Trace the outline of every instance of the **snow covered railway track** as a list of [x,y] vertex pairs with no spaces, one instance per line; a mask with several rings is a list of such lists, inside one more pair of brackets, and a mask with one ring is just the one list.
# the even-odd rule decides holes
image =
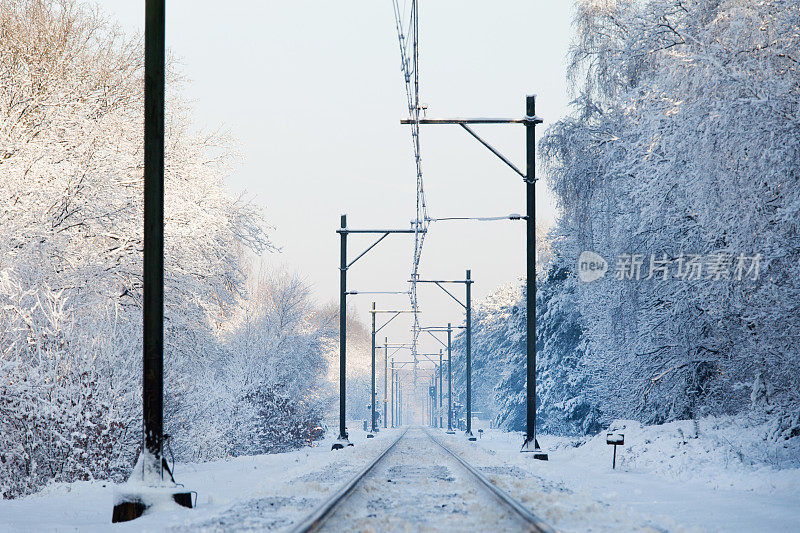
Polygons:
[[405,432],[371,463],[292,531],[298,532],[347,530],[358,531],[425,531],[486,530],[550,532],[554,530],[503,491],[495,486],[484,476],[425,430],[414,428]]
[[438,440],[425,428],[427,435],[446,452],[455,459],[478,480],[489,491],[500,501],[509,508],[528,524],[528,531],[546,533],[551,533],[556,531],[534,514],[519,502],[494,484],[475,468],[455,453]]
[[318,531],[325,521],[329,518],[336,508],[343,501],[352,493],[358,483],[375,468],[375,467],[396,445],[405,435],[408,430],[406,429],[379,455],[353,478],[338,491],[329,498],[302,522],[292,529],[292,533],[304,533]]

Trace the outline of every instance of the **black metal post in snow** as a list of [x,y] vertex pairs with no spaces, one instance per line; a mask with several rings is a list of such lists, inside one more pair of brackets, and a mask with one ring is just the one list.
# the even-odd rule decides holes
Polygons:
[[448,323],[447,332],[448,366],[448,428],[447,433],[454,434],[452,424],[453,420],[452,401],[452,379],[451,356],[451,338],[452,330],[451,323]]
[[370,432],[367,436],[367,438],[374,438],[374,434],[377,430],[375,422],[375,409],[376,387],[375,381],[376,367],[375,351],[376,337],[376,305],[374,301],[372,304],[372,318],[371,322],[372,326],[371,339],[371,379],[370,412],[371,419],[370,424]]
[[[339,435],[337,441],[332,445],[332,449],[340,449],[352,445],[349,441],[346,426],[346,307],[347,285],[347,231],[340,231],[340,291],[339,326],[340,355],[339,364],[339,386],[340,390],[339,407],[340,411],[339,416]],[[347,215],[341,215],[341,230],[346,230],[347,226]]]
[[547,460],[549,455],[541,451],[536,436],[536,283],[536,230],[535,226],[536,218],[535,190],[536,174],[536,144],[535,127],[537,123],[535,109],[535,96],[530,95],[526,97],[526,119],[532,119],[525,122],[526,134],[526,212],[527,216],[526,223],[526,370],[527,376],[526,399],[526,439],[522,447],[523,452],[534,452],[534,459]]
[[388,418],[387,413],[388,401],[387,396],[388,388],[388,384],[387,382],[388,378],[387,374],[388,370],[388,338],[385,338],[384,355],[384,387],[383,408],[384,428],[386,429],[388,426]]
[[146,482],[161,481],[163,477],[162,463],[163,429],[163,365],[164,235],[164,156],[165,72],[165,0],[147,0],[146,4],[145,27],[144,181],[143,306],[143,376],[144,474]]
[[467,399],[467,407],[466,412],[467,416],[466,429],[466,434],[469,440],[473,441],[476,440],[471,431],[472,405],[471,401],[472,395],[471,370],[471,321],[471,270],[467,270],[466,273],[466,362],[467,383],[466,387]]
[[[145,26],[144,135],[143,240],[143,324],[142,391],[143,446],[141,456],[142,472],[136,471],[131,476],[140,476],[150,491],[163,487],[166,463],[163,458],[164,427],[163,416],[164,258],[164,240],[165,68],[165,0],[146,0],[145,5]],[[112,514],[112,524],[139,518],[151,504],[144,501],[138,481],[129,489],[122,488],[117,495]],[[192,508],[191,492],[173,492],[171,487],[166,489],[176,504]],[[174,483],[171,472],[167,469],[170,480]]]
[[439,354],[439,367],[438,378],[439,382],[438,391],[439,395],[438,412],[438,427],[442,429],[443,423],[442,411],[443,403],[443,383],[442,379],[443,367],[443,357],[442,350],[440,347]]

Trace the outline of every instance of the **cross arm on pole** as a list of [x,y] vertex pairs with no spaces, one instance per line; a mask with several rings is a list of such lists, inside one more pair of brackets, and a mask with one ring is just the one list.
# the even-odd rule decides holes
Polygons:
[[521,119],[491,118],[466,118],[444,119],[422,119],[418,121],[407,119],[401,120],[401,124],[418,124],[445,125],[459,125],[515,172],[522,177],[525,182],[536,182],[535,178],[530,178],[524,173],[507,158],[478,135],[468,124],[522,124],[526,126],[536,125],[543,123],[543,119],[535,115],[531,116],[527,116]]
[[391,234],[387,232],[382,235],[381,237],[365,250],[349,263],[347,264],[346,268],[350,269],[349,268],[356,262],[365,255],[376,246],[383,240]]
[[465,123],[460,123],[459,125],[491,152],[496,156],[525,180],[527,179],[527,176],[520,170],[508,159],[481,137]]
[[467,306],[463,303],[455,296],[452,293],[442,286],[442,284],[438,282],[433,282],[446,293],[454,300],[466,309]]
[[401,312],[396,312],[393,316],[382,325],[375,331],[376,335],[378,333],[401,314]]
[[352,265],[365,255],[387,237],[392,234],[409,234],[424,233],[428,230],[422,229],[351,229],[343,227],[336,230],[336,232],[343,235],[354,234],[374,234],[381,235],[377,240],[364,251],[346,265],[345,269],[349,269]]
[[398,353],[401,349],[412,349],[409,347],[397,347],[391,354],[391,356],[393,356]]
[[[432,125],[461,124],[520,124],[527,125],[544,123],[540,117],[535,116],[527,116],[521,119],[497,118],[465,118],[443,119],[420,119],[418,122],[420,124]],[[418,123],[415,120],[407,119],[402,119],[400,124],[409,125]]]
[[344,294],[351,295],[381,295],[379,294],[387,295],[391,295],[410,294],[410,291],[349,291]]
[[442,341],[430,330],[422,330],[424,331],[430,335],[433,338],[440,344],[445,348],[447,348],[447,344]]

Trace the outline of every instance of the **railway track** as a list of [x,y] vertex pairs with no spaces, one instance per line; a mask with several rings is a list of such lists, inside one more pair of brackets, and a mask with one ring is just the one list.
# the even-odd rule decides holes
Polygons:
[[554,530],[508,494],[490,482],[487,478],[424,428],[412,428],[405,431],[375,459],[292,530],[296,533],[343,530],[356,531],[446,531],[469,530],[550,532]]

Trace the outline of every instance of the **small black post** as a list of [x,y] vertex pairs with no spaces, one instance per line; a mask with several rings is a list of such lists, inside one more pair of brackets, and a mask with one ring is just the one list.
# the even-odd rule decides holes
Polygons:
[[385,338],[384,355],[384,386],[383,409],[383,421],[385,430],[388,426],[388,418],[387,416],[388,400],[387,396],[388,390],[388,338]]
[[340,352],[339,385],[340,398],[339,405],[339,435],[337,440],[332,446],[332,450],[342,449],[346,446],[353,446],[349,441],[346,429],[346,302],[347,280],[347,219],[346,215],[341,215],[340,248],[340,290],[339,329]]
[[374,438],[374,434],[377,430],[375,420],[375,410],[376,388],[375,380],[376,368],[375,350],[376,338],[376,312],[375,314],[376,305],[374,301],[372,304],[372,313],[371,352],[371,374],[370,415],[371,419],[370,426],[370,432],[367,436],[367,438]]
[[466,273],[466,368],[466,390],[467,402],[466,413],[467,417],[466,426],[466,435],[471,442],[476,440],[471,431],[472,405],[471,401],[472,397],[471,370],[471,331],[472,327],[471,320],[471,270],[467,270]]
[[525,123],[526,131],[526,207],[527,211],[526,228],[526,363],[527,377],[526,400],[526,439],[522,447],[522,452],[534,452],[533,459],[548,460],[548,455],[540,450],[536,435],[536,297],[536,250],[535,231],[536,213],[535,198],[536,164],[535,145],[536,141],[535,132],[536,121],[535,104],[535,96],[526,96],[526,119],[530,119]]
[[452,330],[451,323],[448,323],[447,333],[448,365],[448,427],[447,434],[455,434],[452,426],[453,418],[452,393],[452,380],[451,357],[451,342]]
[[613,457],[612,462],[612,470],[615,469],[616,454],[617,446],[615,443],[614,445]]

